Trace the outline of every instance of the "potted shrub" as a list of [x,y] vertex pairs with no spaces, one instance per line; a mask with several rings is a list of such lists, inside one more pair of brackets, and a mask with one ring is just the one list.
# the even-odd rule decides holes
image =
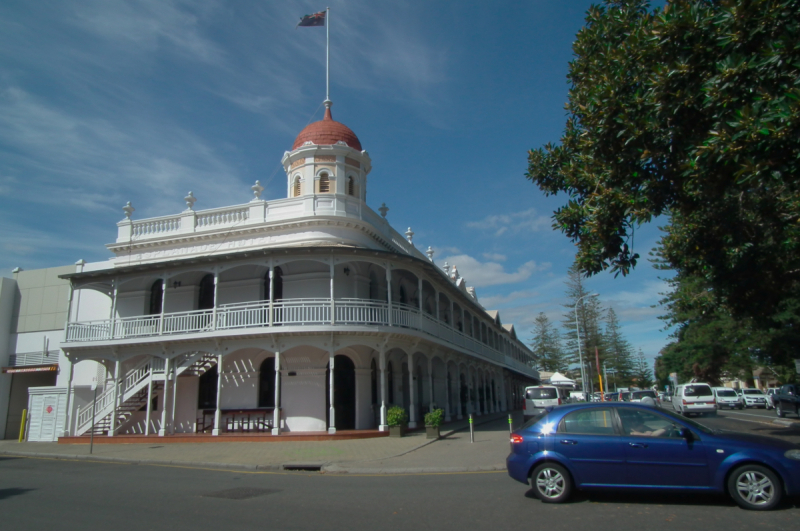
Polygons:
[[439,408],[435,408],[425,414],[424,418],[426,429],[426,436],[430,439],[438,439],[440,436],[440,426],[444,419],[444,410]]
[[401,437],[405,435],[405,433],[408,421],[408,415],[404,408],[397,406],[391,406],[387,411],[387,423],[389,427],[390,437]]

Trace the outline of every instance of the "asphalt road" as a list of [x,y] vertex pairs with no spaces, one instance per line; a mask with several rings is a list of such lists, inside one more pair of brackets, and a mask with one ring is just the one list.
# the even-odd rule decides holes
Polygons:
[[[570,504],[550,505],[539,502],[527,486],[513,481],[503,472],[490,472],[367,476],[308,473],[233,472],[184,467],[145,465],[128,465],[12,457],[0,459],[0,528],[12,530],[44,529],[65,530],[99,528],[114,530],[185,530],[254,529],[285,530],[370,529],[418,529],[457,530],[534,528],[551,530],[604,529],[690,530],[783,529],[797,531],[800,520],[800,499],[791,499],[778,510],[765,513],[740,510],[725,496],[624,493],[578,494]],[[788,428],[772,425],[773,416],[738,417],[741,412],[725,412],[715,418],[707,417],[701,421],[713,427],[759,432],[768,435],[800,440],[800,425]]]

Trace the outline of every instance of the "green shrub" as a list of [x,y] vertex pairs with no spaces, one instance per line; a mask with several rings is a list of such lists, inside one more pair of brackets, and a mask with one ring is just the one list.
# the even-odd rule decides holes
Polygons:
[[424,419],[425,425],[435,427],[441,425],[444,419],[444,410],[437,408],[425,414]]
[[394,426],[407,425],[408,421],[408,415],[406,411],[402,407],[398,406],[391,406],[387,411],[387,424],[390,426]]

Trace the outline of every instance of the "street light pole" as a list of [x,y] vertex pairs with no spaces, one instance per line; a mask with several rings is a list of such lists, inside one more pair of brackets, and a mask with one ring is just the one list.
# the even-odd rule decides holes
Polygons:
[[576,335],[578,346],[580,367],[581,371],[582,387],[585,400],[589,401],[586,392],[586,378],[585,369],[582,356],[580,332],[577,309],[579,304],[584,298],[598,296],[596,293],[591,293],[582,296],[577,299],[574,308],[576,324]]

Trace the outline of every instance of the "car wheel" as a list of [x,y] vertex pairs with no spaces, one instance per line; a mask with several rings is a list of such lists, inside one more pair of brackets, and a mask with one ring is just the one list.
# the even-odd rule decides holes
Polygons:
[[785,416],[785,414],[781,408],[780,404],[779,403],[776,407],[776,414],[778,418],[784,418]]
[[535,469],[531,475],[531,485],[540,500],[547,503],[559,503],[564,501],[570,496],[572,489],[572,481],[567,470],[558,464],[546,462],[541,464]]
[[777,475],[765,467],[753,464],[748,464],[735,469],[728,479],[728,492],[740,507],[750,510],[770,510],[779,504],[782,497],[782,484]]

